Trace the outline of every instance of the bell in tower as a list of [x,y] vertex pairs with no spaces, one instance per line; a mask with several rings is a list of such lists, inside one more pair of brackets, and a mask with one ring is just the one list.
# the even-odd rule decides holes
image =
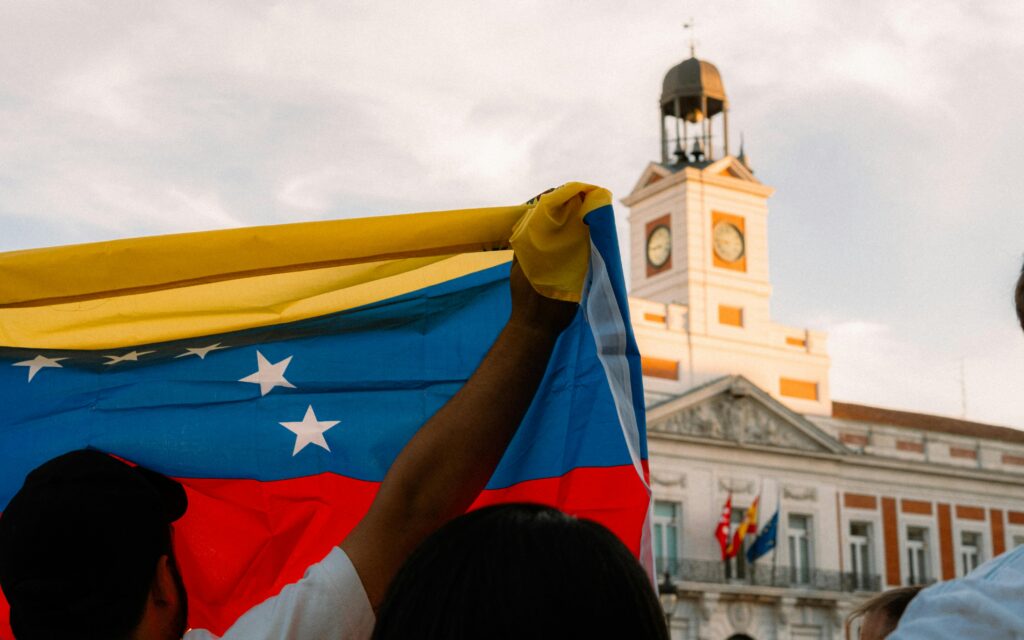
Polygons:
[[[696,58],[691,48],[691,57],[669,70],[664,79],[659,109],[661,136],[661,159],[663,165],[698,164],[712,161],[716,158],[715,148],[717,144],[723,158],[728,154],[729,147],[728,128],[728,101],[719,71],[713,64]],[[715,132],[716,115],[718,116],[720,134]]]

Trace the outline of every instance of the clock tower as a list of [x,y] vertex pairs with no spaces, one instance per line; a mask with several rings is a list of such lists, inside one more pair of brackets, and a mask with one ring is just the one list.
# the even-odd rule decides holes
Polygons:
[[[622,200],[630,209],[632,304],[634,323],[647,363],[661,362],[661,371],[670,372],[674,361],[676,383],[661,383],[650,365],[645,371],[646,387],[673,393],[725,374],[742,374],[802,413],[826,413],[829,407],[824,333],[779,326],[771,321],[767,231],[768,201],[774,190],[756,179],[741,147],[738,157],[730,154],[728,121],[729,103],[720,72],[711,63],[691,57],[667,71],[659,103],[660,161],[648,164],[630,195]],[[662,357],[672,351],[665,339],[645,340],[644,322],[656,324],[664,320],[665,328],[685,334],[685,349],[670,359]]]

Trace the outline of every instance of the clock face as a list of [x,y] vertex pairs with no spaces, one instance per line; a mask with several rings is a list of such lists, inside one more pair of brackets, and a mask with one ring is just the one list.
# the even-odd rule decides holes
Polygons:
[[652,230],[647,239],[647,259],[650,265],[655,268],[659,268],[666,264],[671,254],[671,235],[669,227],[665,225],[659,225]]
[[734,262],[743,257],[745,249],[744,237],[741,231],[734,225],[728,222],[717,222],[713,229],[713,250],[718,257],[725,262]]

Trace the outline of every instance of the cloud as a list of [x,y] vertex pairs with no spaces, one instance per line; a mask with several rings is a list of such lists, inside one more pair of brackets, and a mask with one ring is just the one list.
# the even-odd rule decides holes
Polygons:
[[[1024,424],[1024,406],[1020,401],[1019,381],[1024,374],[1024,341],[1017,335],[1000,336],[1003,340],[993,342],[989,350],[963,354],[961,358],[951,358],[948,352],[923,348],[888,325],[870,321],[853,320],[827,324],[831,360],[830,383],[833,400],[854,402],[905,410],[926,412],[1014,426]],[[1007,362],[1017,362],[1016,366],[1007,371]]]
[[[644,4],[597,1],[493,3],[200,2],[148,3],[114,0],[105,3],[35,2],[0,6],[0,251],[136,235],[325,218],[515,203],[564,180],[595,181],[623,197],[658,150],[657,101],[665,71],[688,55],[683,19],[696,17],[698,53],[721,68],[730,100],[734,142],[742,130],[758,176],[776,188],[769,219],[775,316],[800,327],[810,318],[837,318],[832,350],[837,389],[865,390],[858,398],[918,398],[917,409],[956,412],[945,370],[967,352],[1022,388],[1016,350],[1021,336],[1006,331],[1005,279],[1018,272],[1024,228],[1024,197],[1013,161],[1024,133],[1017,106],[1024,100],[1024,17],[1016,0],[964,3],[955,0],[845,3],[740,1],[690,10],[665,0]],[[858,338],[841,319],[868,318],[888,331]],[[938,391],[914,390],[913,379],[930,380]],[[889,384],[870,384],[872,366]],[[979,403],[1001,404],[978,390]]]

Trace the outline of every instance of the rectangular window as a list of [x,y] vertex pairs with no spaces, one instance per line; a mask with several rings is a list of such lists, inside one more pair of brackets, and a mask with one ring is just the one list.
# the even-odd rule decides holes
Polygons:
[[679,533],[680,529],[679,516],[680,506],[677,502],[655,500],[653,529],[654,537],[654,550],[658,574],[668,571],[673,575],[678,575],[678,567]]
[[642,375],[644,376],[672,380],[679,380],[679,361],[651,357],[642,355],[641,360]]
[[738,327],[743,327],[743,308],[735,307],[724,305],[719,305],[718,310],[718,318],[720,324]]
[[781,377],[779,385],[779,393],[783,396],[814,401],[818,400],[818,386],[816,382],[806,381]]
[[928,529],[923,527],[907,527],[907,580],[909,585],[924,584],[928,582],[929,578],[928,556],[929,552]]
[[792,582],[799,584],[806,584],[810,583],[811,561],[811,525],[809,516],[792,514],[788,518],[788,532],[789,554],[791,573],[790,578]]
[[977,568],[980,563],[981,551],[981,534],[977,532],[963,531],[961,534],[961,543],[960,562],[961,576],[965,576],[972,571]]
[[849,535],[850,547],[850,564],[852,571],[853,585],[855,590],[872,590],[876,588],[872,583],[871,577],[873,573],[872,534],[871,524],[866,522],[851,522]]

